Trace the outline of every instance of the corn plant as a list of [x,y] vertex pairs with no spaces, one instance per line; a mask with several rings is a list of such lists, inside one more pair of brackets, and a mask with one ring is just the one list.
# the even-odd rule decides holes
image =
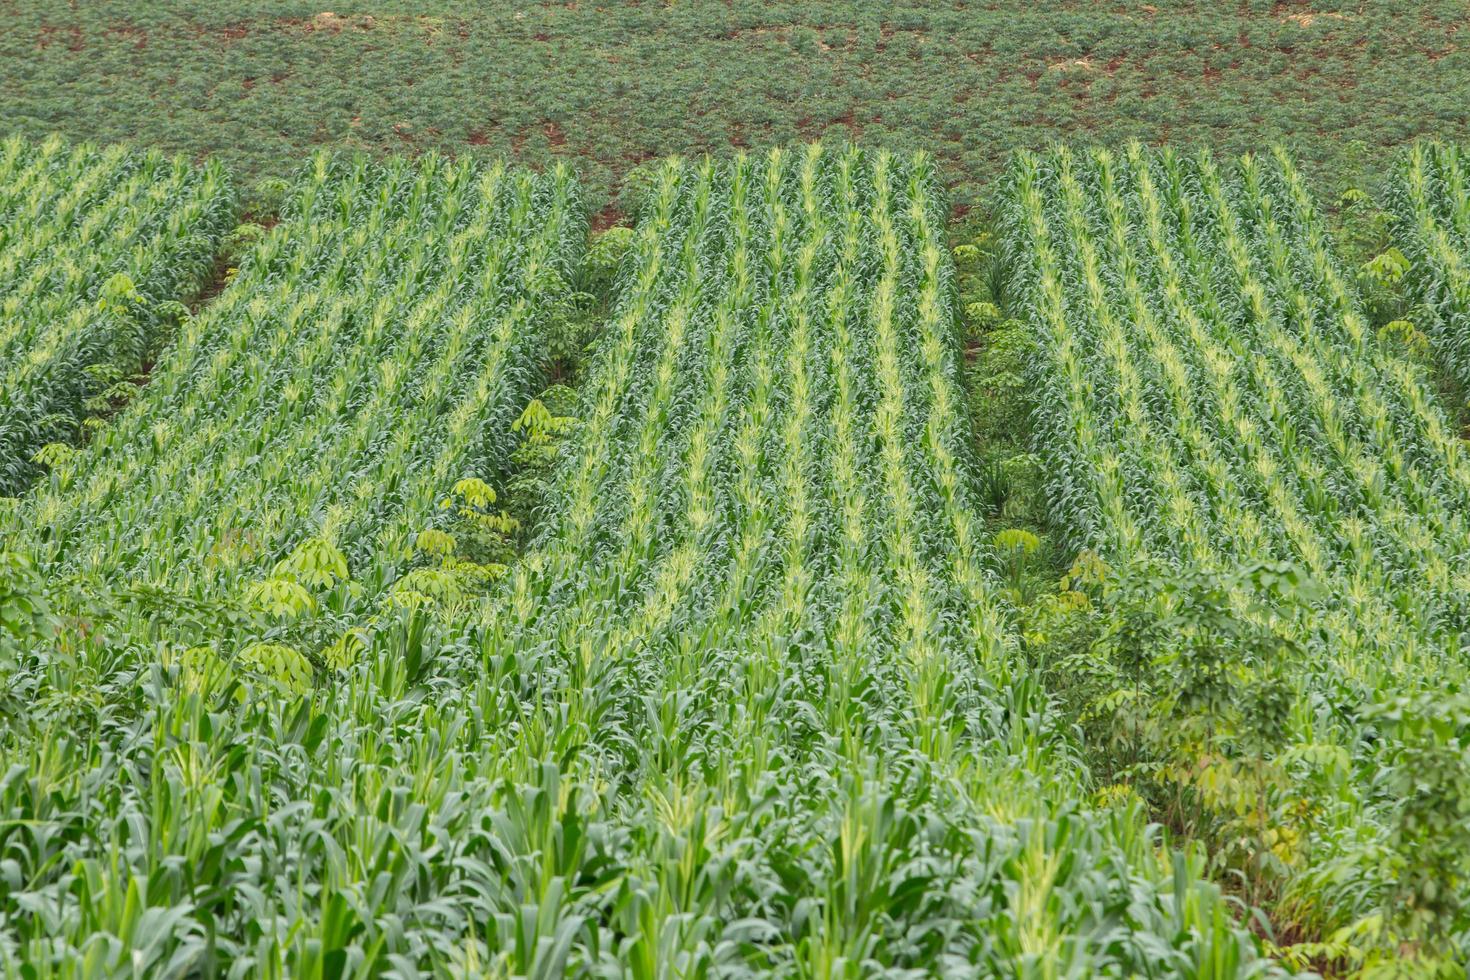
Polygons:
[[88,417],[103,416],[135,391],[129,380],[142,369],[170,332],[186,301],[204,284],[235,218],[235,195],[222,167],[212,162],[196,168],[186,160],[114,147],[70,146],[55,138],[35,143],[14,136],[0,143],[0,397],[0,496],[16,495],[43,470],[35,454],[49,444],[75,440]]

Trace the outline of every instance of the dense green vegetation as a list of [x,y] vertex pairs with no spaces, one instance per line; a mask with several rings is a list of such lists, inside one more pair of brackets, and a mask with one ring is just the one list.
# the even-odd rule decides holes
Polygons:
[[1391,220],[1390,233],[1394,247],[1377,260],[1375,271],[1397,284],[1408,319],[1394,323],[1400,333],[1412,339],[1422,332],[1431,340],[1435,358],[1452,383],[1457,401],[1470,392],[1470,243],[1470,177],[1461,146],[1426,142],[1416,144],[1404,154],[1400,166],[1385,185],[1384,202]]
[[181,303],[205,284],[225,236],[234,225],[235,200],[232,187],[218,163],[194,169],[183,159],[168,159],[157,153],[132,153],[121,147],[68,146],[55,137],[36,144],[14,136],[0,144],[0,497],[17,494],[42,470],[33,456],[49,444],[75,439],[87,418],[103,416],[135,391],[129,380],[141,370],[185,310]]
[[[904,970],[980,976],[1271,975],[1195,853],[1170,853],[1129,793],[1099,796],[1035,670],[1024,661],[973,502],[943,196],[931,158],[815,148],[660,168],[653,176],[536,539],[503,588],[475,611],[432,594],[373,612],[336,599],[387,575],[405,542],[359,530],[351,492],[325,513],[336,535],[317,528],[246,595],[272,617],[351,627],[350,639],[308,659],[281,640],[283,626],[242,647],[259,620],[217,621],[201,646],[197,622],[173,609],[103,622],[67,572],[111,565],[224,592],[301,540],[300,522],[250,517],[262,538],[228,563],[201,550],[232,503],[231,481],[275,468],[231,468],[193,522],[151,519],[148,510],[202,497],[126,491],[209,451],[364,468],[337,459],[363,426],[436,450],[427,463],[379,474],[370,489],[452,476],[430,465],[448,452],[414,410],[342,412],[332,371],[353,368],[371,405],[395,391],[380,375],[440,329],[531,325],[517,311],[551,312],[558,296],[527,289],[575,251],[559,245],[577,216],[566,180],[444,164],[314,162],[299,181],[283,222],[253,249],[219,303],[190,323],[145,397],[21,508],[32,546],[6,558],[4,780],[0,784],[0,964],[50,977],[79,962],[88,973],[338,976],[382,973],[859,975]],[[421,295],[422,330],[396,332],[376,371],[359,369],[350,348],[324,354],[348,323],[366,351],[396,304]],[[277,437],[231,406],[282,405],[296,369],[327,372],[311,410],[283,415]],[[418,534],[417,545],[451,570],[466,533],[455,524]],[[308,500],[332,485],[251,482],[258,507]],[[326,305],[310,329],[268,329],[308,297]],[[422,526],[419,495],[402,494],[380,526]],[[485,316],[437,315],[450,283]],[[478,377],[511,351],[488,342],[465,369]],[[114,490],[92,492],[140,454],[152,460]],[[208,392],[221,393],[228,431],[204,420]],[[484,484],[454,489],[471,510],[483,504]]]
[[0,2],[0,267],[0,976],[900,976],[1465,977],[1470,954],[1470,456],[1470,67],[1459,0],[836,4],[828,0],[482,3]]
[[1218,164],[1207,154],[1189,158],[1132,147],[1123,153],[1020,155],[1010,181],[1003,241],[1010,275],[1006,299],[1037,330],[1033,371],[1038,436],[1054,517],[1075,550],[1102,558],[1069,577],[1071,590],[1037,604],[1032,648],[1058,692],[1072,702],[1099,765],[1154,801],[1171,822],[1209,843],[1213,861],[1290,934],[1321,937],[1312,954],[1338,966],[1391,965],[1413,948],[1418,969],[1464,956],[1467,780],[1462,641],[1467,625],[1466,522],[1470,477],[1465,449],[1419,366],[1400,354],[1401,335],[1373,331],[1335,258],[1313,199],[1285,154]]
[[[504,547],[444,551],[433,543],[468,518],[485,534],[507,538],[513,521],[492,506],[519,442],[513,423],[545,382],[548,348],[567,317],[587,232],[578,187],[565,169],[543,176],[436,157],[375,163],[320,154],[302,172],[269,232],[254,225],[241,233],[259,238],[216,300],[184,322],[136,400],[81,453],[53,453],[49,480],[16,511],[13,523],[33,529],[33,556],[53,577],[110,600],[136,600],[138,617],[224,648],[269,641],[273,655],[300,663],[281,620],[295,620],[323,605],[337,612],[359,608],[393,585],[408,600],[499,575]],[[267,615],[271,627],[253,631],[237,621],[246,612]],[[178,620],[186,615],[207,627],[190,635]],[[226,616],[231,636],[219,636],[220,616]]]
[[1014,0],[853,4],[818,0],[691,2],[680,0],[521,3],[253,0],[220,2],[8,0],[0,40],[0,118],[34,136],[59,131],[81,139],[131,140],[179,151],[218,154],[247,177],[284,176],[317,147],[367,148],[380,153],[434,148],[545,164],[575,158],[595,202],[636,164],[664,155],[827,137],[935,153],[961,206],[980,203],[983,182],[1002,170],[1007,149],[1064,139],[1120,143],[1135,138],[1245,152],[1288,138],[1333,192],[1388,162],[1384,150],[1422,134],[1470,137],[1470,51],[1461,50],[1464,7],[1458,0],[1244,0],[1232,4],[1181,0],[1045,3]]

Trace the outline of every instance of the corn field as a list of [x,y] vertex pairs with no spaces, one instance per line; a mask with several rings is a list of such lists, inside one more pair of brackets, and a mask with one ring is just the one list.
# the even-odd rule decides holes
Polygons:
[[36,143],[13,136],[0,143],[0,497],[19,494],[43,469],[32,457],[49,444],[74,441],[89,418],[105,415],[113,403],[131,395],[129,380],[142,369],[184,308],[179,304],[205,284],[223,239],[234,225],[235,199],[230,181],[218,163],[193,168],[186,160],[114,147],[69,146],[56,137]]
[[438,502],[463,477],[496,481],[509,467],[512,421],[543,383],[541,355],[555,301],[571,291],[586,232],[576,184],[565,169],[543,176],[433,157],[380,164],[320,154],[309,163],[288,195],[279,222],[248,251],[222,293],[197,316],[187,317],[138,399],[82,453],[53,465],[48,482],[29,498],[21,522],[40,528],[38,558],[53,571],[110,592],[123,588],[164,597],[214,598],[281,584],[264,573],[304,547],[338,587],[322,600],[334,608],[351,607],[360,591],[373,595],[404,572],[415,555],[415,535],[435,523]]
[[[1470,622],[1470,467],[1450,392],[1461,371],[1461,264],[1470,240],[1457,150],[1429,143],[1410,151],[1386,196],[1414,322],[1380,327],[1287,151],[1225,159],[1138,146],[1017,152],[996,191],[987,298],[979,302],[933,157],[841,143],[663,161],[640,172],[634,223],[593,235],[577,176],[426,154],[414,160],[315,153],[248,224],[225,172],[125,150],[0,142],[0,466],[0,741],[0,977],[81,977],[1112,977],[1453,976],[1470,944],[1470,697],[1462,650]],[[985,413],[1026,420],[1027,452],[998,459]],[[992,369],[1007,342],[1023,377]],[[1422,326],[1433,353],[1404,347]]]
[[[1010,291],[1040,332],[1032,373],[1050,501],[1077,548],[1091,549],[1113,564],[1161,559],[1173,567],[1223,570],[1248,561],[1288,561],[1324,586],[1325,594],[1292,611],[1266,607],[1247,581],[1225,601],[1270,632],[1268,647],[1210,674],[1196,664],[1191,684],[1228,683],[1245,694],[1285,691],[1267,746],[1250,748],[1269,784],[1253,786],[1258,799],[1271,798],[1270,826],[1245,826],[1270,842],[1269,873],[1292,922],[1341,937],[1341,950],[1383,929],[1382,912],[1412,872],[1399,812],[1410,753],[1391,725],[1406,699],[1427,695],[1453,730],[1451,704],[1465,674],[1460,648],[1467,625],[1467,512],[1470,478],[1464,446],[1420,369],[1384,345],[1362,315],[1301,176],[1284,152],[1227,162],[1131,147],[1124,152],[1020,154],[1009,178],[1006,221]],[[1243,723],[1225,736],[1239,753],[1254,738]],[[1429,780],[1406,788],[1410,796],[1430,792]],[[1191,792],[1208,799],[1213,788],[1191,783]],[[1190,746],[1208,760],[1215,744]]]
[[[275,643],[197,645],[180,610],[23,655],[11,690],[32,707],[7,723],[0,800],[0,963],[36,976],[87,974],[624,976],[905,974],[1262,976],[1274,973],[1194,854],[1166,849],[1135,803],[1096,808],[1063,721],[1022,656],[973,503],[943,195],[928,157],[817,148],[663,166],[657,173],[619,277],[619,290],[534,542],[472,623],[399,606],[360,622],[352,657],[286,657]],[[205,596],[282,557],[306,533],[342,555],[291,566],[335,624],[353,621],[350,593],[403,573],[407,531],[431,523],[432,501],[471,459],[497,459],[489,422],[531,384],[524,352],[575,255],[579,211],[570,181],[439,162],[366,166],[322,156],[301,177],[282,222],[253,249],[216,305],[186,323],[143,398],[24,505],[38,531],[34,563],[75,577],[125,575]]]

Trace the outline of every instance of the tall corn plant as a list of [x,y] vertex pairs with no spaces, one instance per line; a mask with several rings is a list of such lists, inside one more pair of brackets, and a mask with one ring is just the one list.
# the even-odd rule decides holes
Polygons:
[[[0,496],[17,495],[44,470],[35,455],[49,444],[74,441],[88,417],[103,415],[133,392],[130,380],[166,340],[188,298],[204,285],[236,214],[235,194],[222,168],[213,162],[197,167],[187,161],[113,147],[69,146],[56,137],[36,144],[13,136],[0,144],[0,355]],[[53,449],[48,455],[59,461],[66,453]]]

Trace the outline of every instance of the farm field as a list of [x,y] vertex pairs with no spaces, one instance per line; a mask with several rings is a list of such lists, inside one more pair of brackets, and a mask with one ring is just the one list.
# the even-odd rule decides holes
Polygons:
[[910,977],[1463,978],[1470,975],[1470,179],[1461,4],[1051,4],[629,3],[508,5],[46,4],[17,0],[0,11],[0,527],[0,977]]
[[235,199],[231,185],[218,163],[195,169],[184,160],[130,152],[123,148],[68,147],[57,137],[35,144],[14,136],[0,145],[0,210],[4,223],[0,238],[0,466],[0,495],[15,495],[41,471],[31,457],[46,444],[75,438],[85,417],[132,390],[127,381],[144,367],[184,308],[179,302],[205,284],[224,237],[234,226]]
[[[98,972],[475,972],[535,975],[669,970],[759,974],[943,968],[957,974],[1230,970],[1245,977],[1273,973],[1196,858],[1162,852],[1138,805],[1091,808],[1084,772],[1006,617],[963,471],[968,455],[942,191],[931,158],[812,147],[659,169],[623,262],[622,286],[578,404],[579,430],[548,489],[548,519],[494,601],[468,608],[451,597],[487,583],[467,549],[491,488],[458,486],[432,462],[475,447],[451,425],[439,452],[395,466],[468,503],[446,525],[419,493],[401,492],[372,548],[361,545],[376,496],[349,492],[310,521],[230,510],[244,454],[359,470],[336,459],[381,427],[387,447],[433,444],[422,397],[382,405],[395,387],[361,368],[383,336],[382,372],[437,346],[424,371],[467,365],[469,398],[449,416],[478,431],[512,431],[482,397],[516,392],[512,377],[477,378],[512,356],[557,295],[535,292],[575,252],[576,190],[564,179],[444,163],[349,164],[319,156],[209,312],[188,320],[171,357],[118,422],[28,499],[15,524],[38,530],[21,573],[44,569],[54,590],[88,597],[62,618],[54,650],[30,649],[9,690],[31,706],[7,725],[3,838],[11,886],[1,908],[7,965],[84,962]],[[325,398],[309,411],[250,421],[294,383]],[[409,542],[422,554],[375,613],[367,601]],[[269,506],[273,487],[308,487],[307,474],[244,487],[243,501]],[[474,339],[432,331],[496,324],[477,357],[449,357]],[[340,427],[353,376],[372,378],[353,428]],[[416,330],[383,332],[391,313],[418,296]],[[199,492],[168,489],[176,460],[192,461]],[[332,297],[306,331],[305,296]],[[262,367],[327,371],[321,384]],[[462,282],[465,306],[440,311]],[[418,248],[387,249],[413,229]]]
[[1379,928],[1375,909],[1424,910],[1460,887],[1464,845],[1453,828],[1460,790],[1430,769],[1439,757],[1457,767],[1462,718],[1465,507],[1470,485],[1462,439],[1396,332],[1376,333],[1360,312],[1300,175],[1286,154],[1228,162],[1133,147],[1124,151],[1018,157],[1006,226],[1013,264],[1009,288],[1039,332],[1034,376],[1048,496],[1080,549],[1126,573],[1090,588],[1114,589],[1107,613],[1051,650],[1056,677],[1110,768],[1153,786],[1195,834],[1218,838],[1217,859],[1271,898],[1284,924],[1316,934]]
[[8,127],[38,138],[56,130],[75,139],[132,140],[178,152],[217,155],[245,177],[285,177],[318,147],[512,157],[543,169],[559,159],[577,161],[592,200],[619,189],[636,166],[665,156],[816,140],[848,140],[936,154],[958,208],[983,204],[985,183],[1002,174],[1010,147],[1042,148],[1058,138],[1120,145],[1133,138],[1246,152],[1288,139],[1330,194],[1383,173],[1393,148],[1419,135],[1470,137],[1470,60],[1460,0],[1244,0],[1232,4],[1174,0],[1045,3],[1011,0],[850,4],[827,0],[558,3],[352,2],[313,5],[287,0],[226,0],[216,3],[8,0],[0,40],[0,113]]

